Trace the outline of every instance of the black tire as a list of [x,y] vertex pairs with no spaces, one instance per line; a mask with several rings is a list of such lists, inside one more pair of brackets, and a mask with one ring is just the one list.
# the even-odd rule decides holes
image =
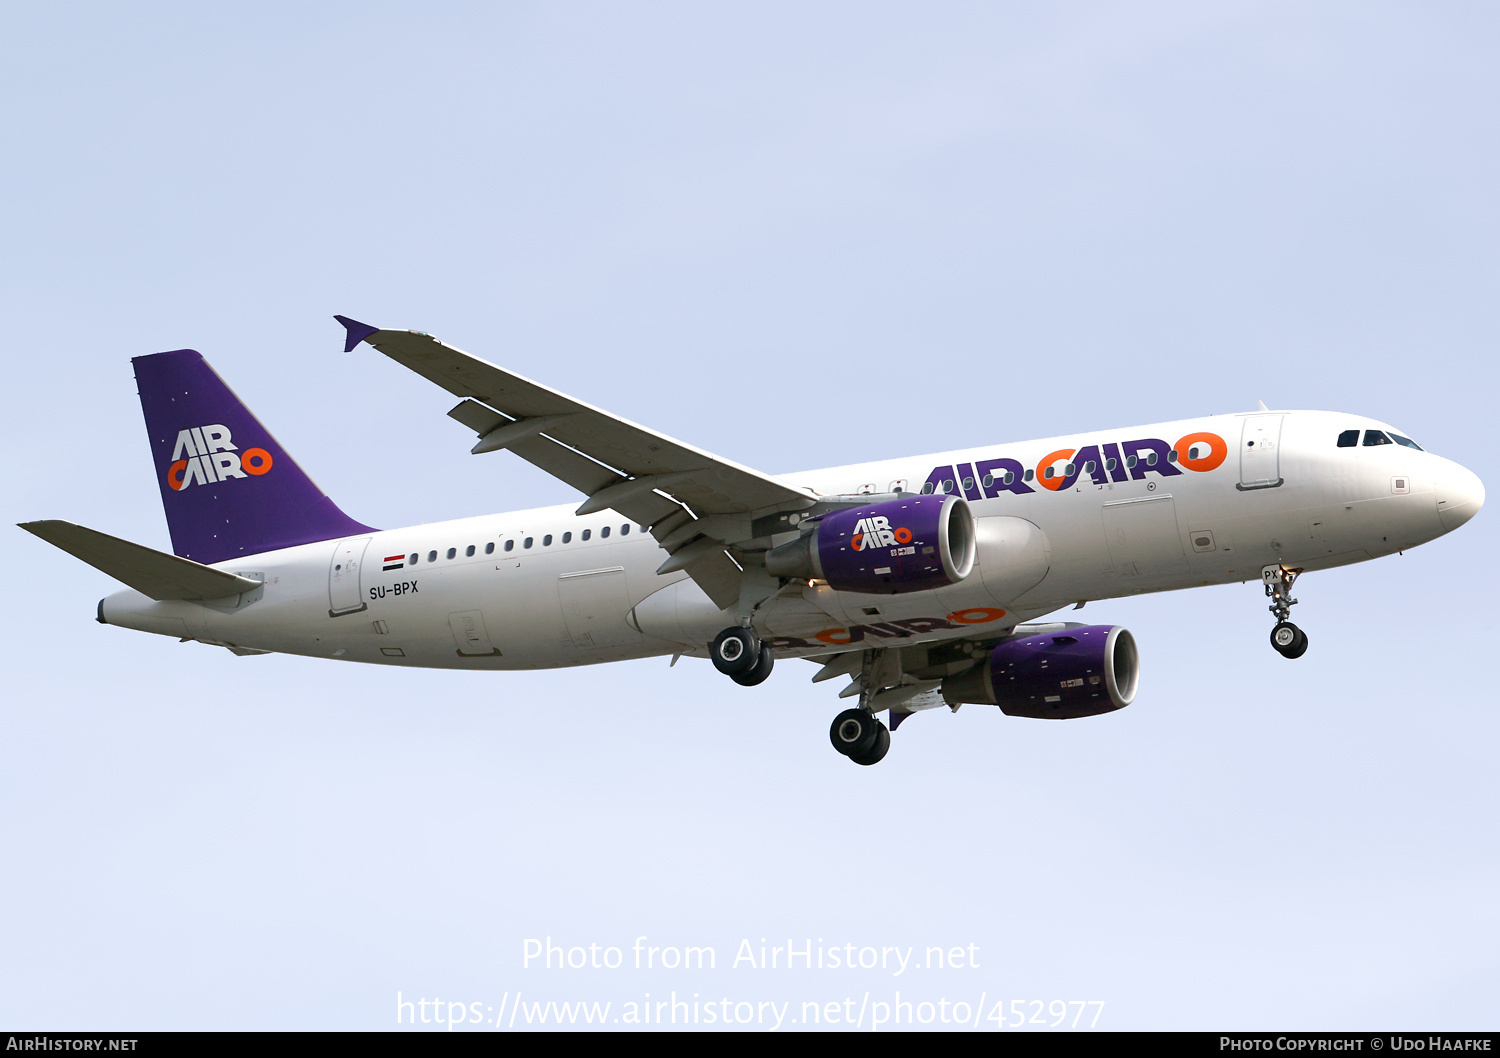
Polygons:
[[1308,647],[1308,637],[1299,627],[1297,630],[1297,638],[1293,645],[1283,652],[1283,656],[1292,659],[1300,658],[1306,651]]
[[757,663],[745,673],[731,674],[730,678],[739,685],[746,686],[755,686],[765,681],[771,673],[774,665],[774,658],[769,647],[762,643]]
[[1302,651],[1306,646],[1306,637],[1296,625],[1286,621],[1281,621],[1276,624],[1270,635],[1270,641],[1273,648],[1286,657],[1295,657],[1300,656],[1300,651],[1294,654],[1300,642]]
[[891,736],[888,728],[877,720],[877,734],[874,742],[869,749],[860,754],[851,755],[851,759],[858,765],[869,766],[880,762],[885,756],[890,746]]
[[731,677],[748,672],[759,663],[761,645],[758,637],[750,628],[732,627],[724,630],[715,638],[710,646],[711,659],[715,667],[723,674]]
[[842,754],[853,757],[866,752],[875,744],[879,731],[884,728],[873,715],[863,709],[852,708],[842,712],[835,717],[830,729],[830,740],[835,749]]

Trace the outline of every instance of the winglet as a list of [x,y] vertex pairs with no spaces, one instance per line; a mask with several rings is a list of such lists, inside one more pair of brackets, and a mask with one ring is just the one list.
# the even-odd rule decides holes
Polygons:
[[380,328],[368,325],[344,316],[335,314],[334,318],[346,328],[346,343],[344,349],[346,353],[351,351],[362,341],[377,332]]

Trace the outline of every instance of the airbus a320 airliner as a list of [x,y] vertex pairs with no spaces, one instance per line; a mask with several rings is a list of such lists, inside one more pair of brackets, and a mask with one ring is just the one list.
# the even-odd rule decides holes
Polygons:
[[494,670],[548,668],[668,655],[704,656],[737,685],[764,682],[777,658],[806,658],[822,665],[812,679],[848,678],[829,736],[836,750],[863,766],[881,761],[900,722],[922,709],[990,704],[1013,716],[1066,720],[1121,710],[1135,698],[1140,664],[1134,639],[1123,627],[1037,619],[1082,602],[1259,578],[1271,603],[1271,645],[1288,659],[1303,655],[1309,639],[1288,617],[1298,575],[1384,556],[1435,539],[1471,519],[1485,500],[1480,479],[1384,423],[1345,413],[1260,410],[774,476],[719,458],[561,394],[416,331],[378,329],[341,316],[348,353],[363,342],[461,399],[448,414],[478,435],[473,454],[507,450],[583,492],[584,502],[383,531],[352,520],[323,494],[197,352],[178,349],[132,360],[175,554],[170,555],[66,522],[46,519],[21,526],[130,586],[99,601],[97,621],[254,654],[277,652],[389,665]]

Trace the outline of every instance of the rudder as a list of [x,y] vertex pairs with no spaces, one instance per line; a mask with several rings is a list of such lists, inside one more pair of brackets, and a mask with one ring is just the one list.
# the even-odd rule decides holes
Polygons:
[[174,553],[205,564],[291,546],[376,531],[349,518],[321,491],[197,351],[179,350],[132,358]]

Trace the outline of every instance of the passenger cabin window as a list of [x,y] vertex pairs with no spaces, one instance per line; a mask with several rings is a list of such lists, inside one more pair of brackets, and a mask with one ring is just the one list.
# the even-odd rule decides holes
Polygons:
[[433,550],[428,553],[427,562],[435,562],[437,559],[437,551]]
[[600,534],[602,538],[607,538],[610,534],[610,526],[604,526],[601,530]]
[[1024,473],[1023,480],[1028,482],[1034,479],[1034,471],[1031,469],[1026,469]]
[[562,543],[567,544],[571,542],[572,538],[571,532],[565,532],[562,536]]
[[514,544],[514,540],[510,539],[505,542],[504,547],[504,551],[508,552],[513,550]]
[[408,564],[413,566],[418,563],[419,555],[414,553],[409,556],[409,562]]
[[1377,430],[1367,430],[1364,437],[1363,446],[1368,447],[1393,444],[1392,440],[1382,432]]
[[630,524],[623,524],[620,529],[621,535],[628,535],[630,531]]
[[450,560],[454,559],[456,556],[456,548],[448,548],[446,554],[446,558]]
[[581,541],[587,541],[591,538],[592,532],[590,529],[586,529],[581,532]]
[[921,494],[925,495],[933,493],[934,487],[930,481],[922,485]]
[[523,548],[528,549],[532,547],[534,542],[532,537],[525,537],[523,543]]
[[1358,445],[1360,434],[1360,430],[1355,429],[1351,430],[1345,430],[1338,435],[1337,443],[1337,447],[1343,448],[1354,447]]
[[469,545],[466,549],[466,557],[472,557],[476,554],[476,549],[474,545]]
[[551,546],[553,538],[551,534],[546,534],[543,538],[543,546]]
[[488,555],[493,554],[495,547],[494,542],[488,542],[485,546],[485,554]]

